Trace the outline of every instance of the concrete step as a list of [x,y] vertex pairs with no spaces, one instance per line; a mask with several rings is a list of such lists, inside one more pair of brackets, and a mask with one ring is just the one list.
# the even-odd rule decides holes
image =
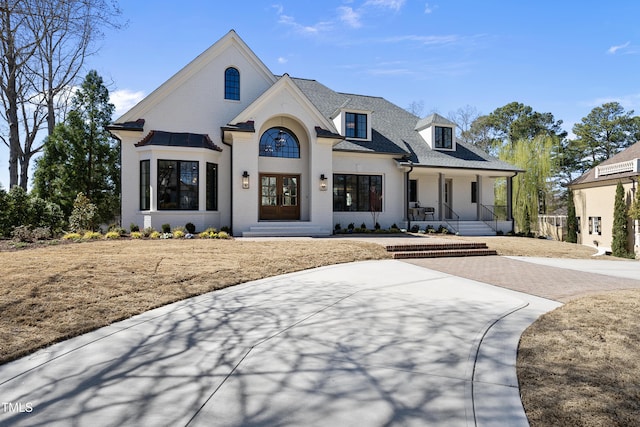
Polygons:
[[465,221],[463,222],[459,222],[458,227],[458,235],[467,236],[495,236],[496,232],[490,227],[482,221]]
[[283,223],[279,224],[273,224],[256,226],[250,227],[250,230],[242,233],[242,237],[318,237],[329,236],[332,234],[330,230],[314,225],[306,225],[287,223]]
[[486,244],[478,242],[454,242],[450,243],[441,243],[407,244],[385,245],[386,251],[393,252],[423,251],[434,250],[452,250],[475,249],[483,249],[487,248]]
[[497,255],[497,251],[486,248],[484,249],[455,249],[435,250],[413,251],[393,252],[392,255],[393,259],[404,259],[427,258],[454,257],[481,256],[493,256]]

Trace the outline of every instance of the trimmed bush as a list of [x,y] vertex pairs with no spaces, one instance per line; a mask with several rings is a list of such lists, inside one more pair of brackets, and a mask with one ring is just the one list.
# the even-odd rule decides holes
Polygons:
[[173,233],[173,237],[177,239],[182,238],[186,235],[185,234],[184,231],[180,230],[174,230]]
[[88,231],[83,235],[82,239],[85,240],[93,240],[100,239],[102,238],[102,234],[98,232]]
[[105,234],[105,239],[109,239],[111,240],[115,239],[119,239],[121,236],[119,232],[117,231],[110,231]]
[[190,234],[194,234],[196,229],[195,225],[192,223],[190,222],[185,225],[185,227],[186,231]]
[[137,231],[133,231],[130,233],[130,237],[133,239],[141,239],[143,237],[141,232]]
[[73,232],[71,233],[67,233],[63,235],[62,239],[65,240],[69,240],[78,241],[82,239],[82,236],[78,233]]
[[217,236],[217,238],[222,239],[229,239],[230,237],[230,235],[226,232],[224,231],[220,231]]
[[149,236],[147,236],[151,239],[160,239],[161,235],[159,232],[154,230],[155,231],[150,232]]
[[137,224],[133,223],[131,223],[129,229],[130,227],[130,232],[139,232],[140,230],[139,226]]
[[171,228],[170,224],[166,223],[164,224],[162,224],[161,228],[163,233],[169,233],[171,232]]

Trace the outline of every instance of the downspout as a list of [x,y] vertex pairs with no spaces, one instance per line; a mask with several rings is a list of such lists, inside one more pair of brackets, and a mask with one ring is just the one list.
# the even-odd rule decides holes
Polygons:
[[410,174],[413,169],[413,163],[409,161],[409,169],[406,173],[406,177],[405,188],[406,188],[405,195],[405,216],[407,219],[407,231],[411,231],[411,222],[409,214],[410,192]]
[[233,235],[233,229],[234,231],[233,222],[234,217],[233,212],[233,188],[234,190],[233,181],[233,145],[224,141],[224,131],[221,139],[222,143],[228,146],[230,151],[230,159],[229,163],[230,167],[230,183],[229,187],[230,191],[230,222],[229,226],[231,230],[231,234]]

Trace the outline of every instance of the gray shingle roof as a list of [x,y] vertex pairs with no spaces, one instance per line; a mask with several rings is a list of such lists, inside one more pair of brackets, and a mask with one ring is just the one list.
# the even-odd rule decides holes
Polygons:
[[492,157],[476,147],[458,141],[456,151],[444,151],[432,150],[416,130],[434,123],[453,125],[450,121],[435,113],[423,120],[381,97],[368,96],[336,92],[314,80],[292,78],[295,83],[321,114],[331,120],[343,109],[371,111],[372,141],[343,140],[334,147],[334,151],[353,151],[357,152],[395,154],[399,156],[408,156],[415,166],[509,171],[518,172],[519,168]]

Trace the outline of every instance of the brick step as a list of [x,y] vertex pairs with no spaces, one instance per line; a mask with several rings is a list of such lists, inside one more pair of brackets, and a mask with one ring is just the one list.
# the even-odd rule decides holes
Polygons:
[[484,256],[493,256],[497,255],[497,251],[486,248],[478,248],[476,249],[458,249],[426,250],[396,252],[392,252],[393,259],[429,258],[450,257]]
[[400,252],[419,251],[442,250],[450,250],[473,249],[486,249],[487,247],[485,243],[471,242],[456,242],[458,243],[412,244],[408,244],[386,245],[385,247],[388,252]]

